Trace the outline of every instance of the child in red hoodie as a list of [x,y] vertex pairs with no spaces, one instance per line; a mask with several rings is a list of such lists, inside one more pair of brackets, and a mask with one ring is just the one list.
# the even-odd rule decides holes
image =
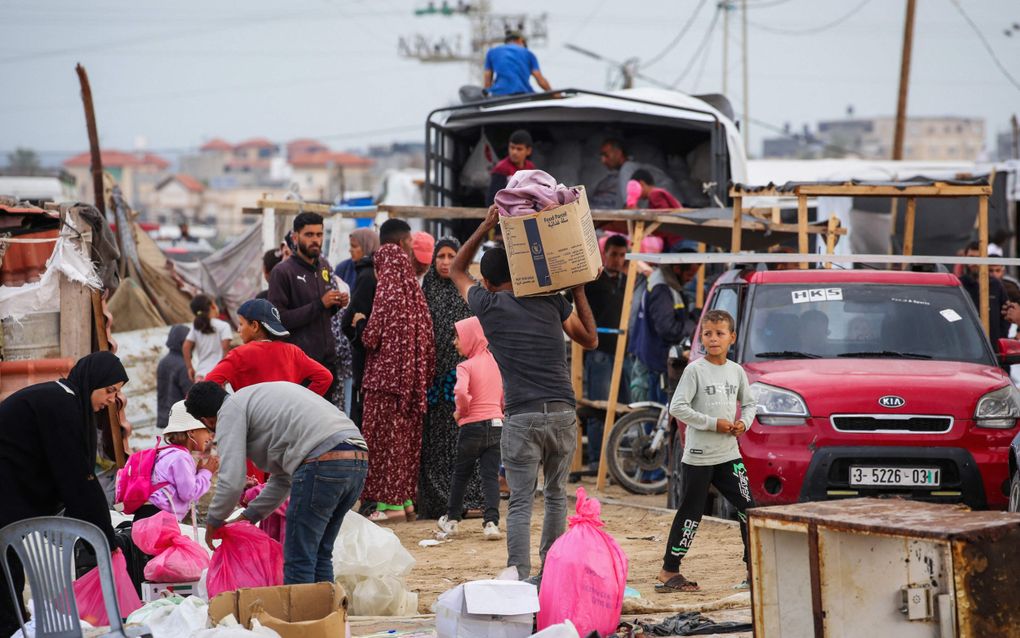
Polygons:
[[454,390],[456,411],[454,415],[459,426],[458,447],[449,496],[447,514],[439,518],[438,527],[449,536],[457,535],[463,510],[464,491],[477,462],[479,464],[485,503],[483,518],[483,533],[486,540],[497,540],[501,538],[499,527],[499,482],[500,448],[504,399],[502,381],[497,363],[488,349],[488,343],[476,316],[456,322],[454,345],[467,360],[458,365],[456,382]]

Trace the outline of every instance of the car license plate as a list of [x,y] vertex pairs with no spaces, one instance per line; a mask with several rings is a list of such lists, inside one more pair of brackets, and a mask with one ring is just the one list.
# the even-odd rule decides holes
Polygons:
[[851,466],[849,481],[851,486],[881,486],[904,487],[940,487],[940,469],[934,468],[884,467]]

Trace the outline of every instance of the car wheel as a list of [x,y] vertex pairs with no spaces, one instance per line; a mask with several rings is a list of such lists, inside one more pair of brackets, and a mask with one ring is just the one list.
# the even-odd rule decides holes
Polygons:
[[1008,511],[1013,512],[1020,512],[1020,468],[1014,472],[1011,480],[1008,507]]

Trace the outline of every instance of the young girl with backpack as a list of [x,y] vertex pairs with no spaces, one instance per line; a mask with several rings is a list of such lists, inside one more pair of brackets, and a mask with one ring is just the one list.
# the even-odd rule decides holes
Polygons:
[[[190,379],[194,382],[201,381],[228,352],[233,335],[230,324],[219,319],[219,307],[208,295],[199,294],[192,299],[190,307],[195,316],[192,329],[185,338],[182,352]],[[197,363],[193,365],[192,360],[193,352],[197,358]]]
[[[212,474],[218,470],[220,458],[208,454],[212,447],[213,433],[186,411],[183,400],[172,405],[167,426],[162,433],[166,446],[134,453],[138,455],[153,455],[151,477],[148,488],[148,497],[145,503],[134,509],[135,521],[154,515],[161,510],[172,513],[180,522],[190,510],[192,505],[196,502],[210,489]],[[134,500],[139,500],[138,491],[125,484],[123,492],[133,494]],[[130,508],[129,498],[125,498],[125,512]],[[136,480],[143,480],[144,469]],[[194,455],[199,455],[199,461],[195,460]]]

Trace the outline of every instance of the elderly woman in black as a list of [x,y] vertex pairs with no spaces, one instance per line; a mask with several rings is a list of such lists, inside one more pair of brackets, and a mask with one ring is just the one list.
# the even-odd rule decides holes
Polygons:
[[[124,367],[114,353],[98,352],[84,357],[76,363],[66,378],[29,386],[11,395],[0,404],[0,483],[4,491],[4,503],[0,511],[0,527],[28,518],[56,514],[63,509],[64,515],[93,523],[103,531],[112,549],[116,546],[106,497],[94,473],[98,431],[96,413],[115,402],[117,393],[128,380]],[[0,636],[9,636],[20,628],[8,587],[0,569]],[[11,565],[15,591],[22,592],[25,584],[23,571],[16,557]]]

